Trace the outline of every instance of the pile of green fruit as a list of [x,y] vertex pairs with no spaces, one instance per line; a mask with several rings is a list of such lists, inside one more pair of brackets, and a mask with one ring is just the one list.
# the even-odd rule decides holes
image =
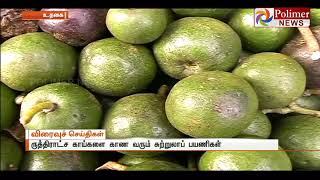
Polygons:
[[[96,170],[151,171],[266,170],[320,170],[320,14],[320,9],[311,9],[312,28],[259,28],[254,26],[253,9],[69,9],[69,20],[40,20],[27,29],[10,32],[21,25],[20,10],[9,9],[9,22],[7,15],[1,15],[1,26],[7,30],[1,38],[1,170],[31,170],[36,171],[71,170],[92,171]],[[279,139],[279,151],[240,151],[176,152],[24,152],[23,133],[24,129],[98,129],[105,128],[107,137],[116,139],[137,137],[154,138],[224,138]]]

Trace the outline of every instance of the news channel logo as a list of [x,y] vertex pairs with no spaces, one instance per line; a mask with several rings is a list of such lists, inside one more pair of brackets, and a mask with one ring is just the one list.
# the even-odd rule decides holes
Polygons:
[[254,15],[255,15],[254,19],[255,21],[254,23],[255,27],[273,27],[275,25],[274,22],[274,8],[256,8],[254,11]]

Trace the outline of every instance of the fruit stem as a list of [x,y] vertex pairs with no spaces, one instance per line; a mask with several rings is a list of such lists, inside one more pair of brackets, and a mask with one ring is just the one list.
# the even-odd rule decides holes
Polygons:
[[319,95],[320,95],[320,89],[308,89],[304,92],[304,96]]
[[57,106],[56,104],[49,101],[43,101],[45,102],[41,102],[35,105],[30,109],[25,112],[23,116],[21,116],[19,120],[22,125],[25,125],[29,123],[32,119],[34,115],[42,111],[46,113],[50,112],[55,110]]
[[269,109],[265,109],[261,111],[265,114],[270,113],[285,114],[292,113],[293,111],[293,110],[287,107],[283,108]]
[[15,99],[15,103],[19,105],[21,105],[23,100],[25,96],[24,94],[20,94],[22,95],[18,95]]
[[298,29],[306,43],[308,47],[312,54],[311,55],[311,59],[315,61],[320,59],[320,48],[316,38],[315,37],[312,32],[310,28],[298,28]]
[[186,65],[184,65],[184,69],[182,73],[186,76],[190,76],[190,75],[198,73],[200,70],[200,68],[198,64],[196,63],[190,63]]
[[10,171],[17,171],[19,169],[13,164],[9,164],[8,168],[9,168]]
[[270,113],[286,114],[294,112],[296,113],[310,115],[318,117],[320,117],[320,111],[313,110],[304,108],[300,106],[294,102],[290,104],[289,105],[288,107],[272,109],[265,109],[261,111],[265,114]]
[[159,89],[157,94],[162,97],[166,98],[169,92],[169,87],[166,85],[162,85]]
[[13,137],[19,142],[24,142],[25,140],[25,129],[21,123],[20,122],[16,122],[18,123],[15,123],[12,127],[4,129],[2,130],[8,133]]
[[294,102],[290,104],[289,107],[291,109],[295,112],[297,113],[304,114],[312,115],[318,117],[320,117],[320,111],[313,110],[304,108],[300,106]]
[[120,164],[116,162],[110,161],[108,161],[108,162],[99,167],[95,169],[95,171],[104,170],[110,170],[125,171],[127,168],[127,166]]

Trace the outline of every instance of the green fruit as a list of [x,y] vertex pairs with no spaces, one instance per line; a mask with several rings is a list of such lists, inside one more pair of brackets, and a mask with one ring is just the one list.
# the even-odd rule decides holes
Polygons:
[[259,104],[261,109],[267,109],[280,108],[284,107],[288,105],[294,101],[302,95],[305,89],[306,83],[306,77],[305,72],[301,65],[291,58],[283,54],[271,52],[263,52],[265,53],[260,53],[250,56],[240,65],[234,69],[233,73],[245,79],[252,85],[256,92],[259,98]]
[[12,89],[20,91],[28,91],[51,82],[70,80],[76,72],[77,60],[78,56],[74,48],[57,40],[52,36],[43,32],[35,32],[21,35],[11,38],[3,43],[1,45],[1,81]]
[[246,151],[248,152],[242,151],[209,151],[204,153],[200,159],[199,164],[199,171],[217,171],[221,170],[230,171],[269,171],[273,170],[292,171],[292,166],[290,160],[286,152],[282,151]]
[[199,9],[195,8],[179,8],[175,9],[172,9],[175,13],[181,16],[187,16],[204,17],[210,17],[218,19],[223,20],[227,19],[233,10],[234,9],[220,8],[203,8]]
[[[320,170],[320,118],[308,115],[300,115],[296,116],[291,116],[281,120],[275,121],[272,132],[271,137],[279,140],[280,146],[287,150],[301,150],[299,151],[291,151],[287,152],[293,164],[293,168],[297,169],[312,170]],[[307,150],[315,150],[313,151],[305,151]]]
[[136,137],[155,138],[177,138],[182,137],[181,133],[172,127],[167,119],[165,112],[165,99],[160,96],[156,94],[150,93],[140,93],[124,97],[117,101],[109,110],[105,118],[105,122],[106,136],[109,138],[132,138]]
[[213,71],[209,72],[203,72],[186,78],[178,82],[171,90],[166,101],[165,108],[168,119],[172,125],[180,131],[190,136],[199,138],[232,137],[239,135],[242,131],[250,125],[254,119],[258,108],[258,101],[257,96],[251,85],[241,78],[231,73],[219,71]]
[[294,33],[294,28],[272,28],[268,27],[264,28],[259,27],[255,27],[254,13],[254,9],[240,9],[235,12],[232,16],[228,24],[238,33],[241,38],[242,44],[245,49],[255,52],[274,51],[281,47]]
[[145,156],[147,157],[141,156],[135,156],[125,155],[120,159],[119,158],[118,163],[125,165],[130,166],[136,165],[142,163],[146,161],[164,161],[177,163],[177,161],[170,156],[160,155],[162,156],[151,156],[153,157]]
[[295,102],[298,103],[296,104],[304,108],[314,110],[320,111],[320,96],[314,95],[310,96],[302,97],[298,98]]
[[30,129],[94,129],[99,128],[100,122],[102,115],[102,110],[101,106],[97,100],[89,91],[78,85],[69,83],[53,83],[38,88],[26,95],[21,105],[20,120],[24,127]]
[[205,17],[187,17],[178,20],[170,24],[165,32],[155,43],[153,47],[154,54],[158,63],[164,72],[170,76],[177,79],[181,79],[185,77],[205,71],[218,70],[227,71],[232,69],[237,64],[241,49],[241,42],[239,36],[226,24],[216,19]]
[[91,43],[84,48],[81,53],[79,72],[81,79],[85,86],[98,93],[111,96],[124,96],[141,91],[152,81],[156,74],[157,67],[151,51],[142,45],[133,45],[122,42],[114,38],[107,38]]
[[259,111],[255,117],[253,121],[246,129],[242,131],[240,135],[249,135],[256,136],[267,139],[269,136],[271,132],[271,125],[270,121],[267,116],[260,111]]
[[252,139],[266,139],[264,137],[253,135],[241,134],[235,137],[237,138]]
[[36,152],[32,151],[27,153],[24,159],[22,166],[22,171],[92,171],[96,169],[99,165],[98,156],[93,152]]
[[1,118],[1,129],[9,128],[17,119],[19,111],[18,107],[15,103],[15,101],[16,93],[8,87],[2,83],[1,84],[1,91],[0,89],[1,97],[1,112],[0,110]]
[[[112,139],[132,138],[136,137],[145,138],[180,138],[183,136],[180,132],[173,128],[167,119],[165,112],[165,99],[157,94],[149,93],[141,93],[124,97],[119,100],[110,108],[105,117],[105,122],[104,127],[106,130],[106,137]],[[144,156],[154,156],[160,153],[148,152],[130,152],[129,155]]]
[[167,26],[170,22],[170,17],[172,13],[169,9],[137,9],[131,8],[129,9],[109,9],[106,20],[107,27],[112,34],[114,36],[121,41],[133,44],[144,44],[149,43],[155,40],[160,37],[165,30]]
[[128,171],[187,171],[187,169],[186,168],[181,166],[181,165],[170,162],[165,161],[153,160],[151,161],[147,161],[140,163],[136,165],[130,166],[125,170]]
[[311,8],[310,12],[311,14],[311,23],[313,26],[320,25],[320,9],[318,8]]
[[23,151],[19,143],[17,142],[12,138],[11,138],[1,135],[1,159],[0,157],[1,163],[1,171],[16,170],[18,170],[20,166],[21,161],[23,157]]

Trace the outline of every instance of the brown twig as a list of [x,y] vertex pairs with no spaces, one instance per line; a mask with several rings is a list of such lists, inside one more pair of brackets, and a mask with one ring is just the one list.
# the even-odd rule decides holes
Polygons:
[[104,170],[110,170],[125,171],[127,168],[127,166],[120,164],[116,162],[110,161],[108,161],[108,162],[99,167],[95,169],[95,171]]
[[311,55],[311,59],[314,60],[319,60],[320,58],[320,49],[319,44],[317,40],[313,34],[310,28],[301,28],[303,27],[299,28],[298,29],[306,43],[308,47],[312,54]]
[[294,112],[296,113],[310,115],[318,117],[320,117],[320,111],[313,110],[304,108],[300,106],[294,102],[290,104],[289,105],[288,107],[272,109],[265,109],[261,111],[265,114],[270,113],[286,114]]
[[170,91],[168,86],[166,85],[162,85],[159,89],[157,94],[162,97],[166,98],[169,92]]

